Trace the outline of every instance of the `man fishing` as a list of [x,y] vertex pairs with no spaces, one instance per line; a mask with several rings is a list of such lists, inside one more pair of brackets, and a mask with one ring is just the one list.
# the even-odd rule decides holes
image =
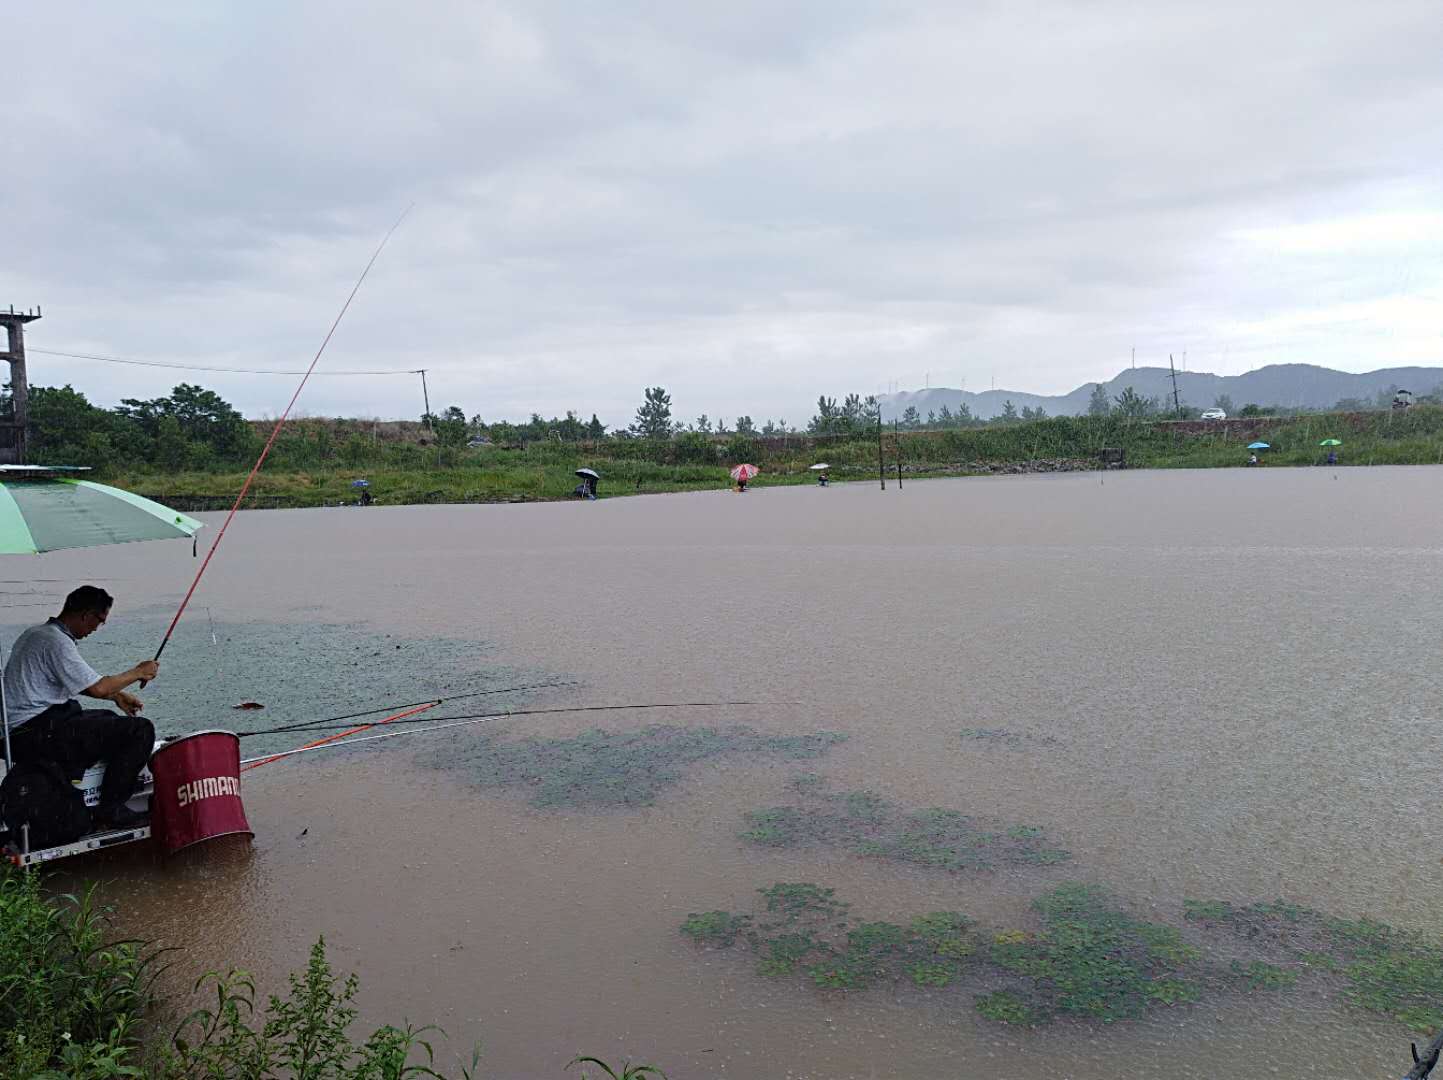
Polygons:
[[[72,780],[80,778],[89,766],[104,761],[106,768],[94,821],[101,827],[128,828],[144,822],[144,816],[125,806],[152,751],[155,737],[152,723],[139,715],[143,703],[125,689],[135,683],[156,678],[159,663],[146,659],[123,673],[101,677],[81,656],[77,643],[106,624],[114,599],[98,586],[84,585],[67,595],[61,614],[23,632],[17,640],[3,675],[12,754],[16,763],[41,760],[55,763]],[[84,709],[76,698],[82,696],[115,703],[125,715],[107,709]]]

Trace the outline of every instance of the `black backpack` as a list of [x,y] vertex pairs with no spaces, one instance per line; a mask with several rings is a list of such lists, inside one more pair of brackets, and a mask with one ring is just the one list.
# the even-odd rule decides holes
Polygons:
[[14,765],[0,784],[0,818],[10,830],[12,842],[18,846],[22,839],[22,825],[29,824],[29,845],[31,850],[73,843],[91,831],[91,821],[81,791],[70,782],[58,765],[46,761],[34,761]]

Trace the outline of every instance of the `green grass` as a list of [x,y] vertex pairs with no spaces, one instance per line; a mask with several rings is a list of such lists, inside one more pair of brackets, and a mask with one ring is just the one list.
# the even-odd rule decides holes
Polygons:
[[[575,469],[586,465],[601,472],[600,497],[694,490],[721,490],[731,485],[727,470],[740,459],[762,467],[754,487],[815,483],[808,466],[822,458],[832,464],[833,479],[876,481],[877,447],[874,436],[792,437],[697,444],[696,440],[606,440],[596,443],[536,443],[514,448],[451,449],[402,444],[371,446],[366,440],[311,445],[299,437],[255,479],[253,506],[321,506],[356,501],[352,479],[369,478],[373,496],[382,504],[531,501],[569,498],[576,484]],[[1132,468],[1202,468],[1243,466],[1248,458],[1247,443],[1259,438],[1273,446],[1262,454],[1265,467],[1319,465],[1326,459],[1323,438],[1341,438],[1340,465],[1443,463],[1443,407],[1417,406],[1405,412],[1335,413],[1210,425],[1070,416],[955,430],[886,433],[883,444],[889,479],[895,477],[898,448],[909,477],[978,473],[1051,467],[1094,468],[1102,448],[1123,448]],[[245,480],[243,471],[100,470],[100,479],[182,507],[228,505]]]
[[946,870],[991,869],[1005,865],[1047,865],[1067,860],[1069,853],[1050,844],[1043,829],[1033,825],[993,826],[955,810],[944,808],[907,809],[866,791],[831,793],[818,777],[807,775],[794,784],[799,804],[771,807],[747,813],[741,839],[764,846],[784,848],[816,843],[840,846],[864,856],[907,862]]
[[422,755],[420,760],[439,768],[458,770],[481,787],[524,788],[532,805],[539,808],[622,808],[652,805],[660,793],[680,782],[685,767],[722,755],[750,754],[773,755],[789,760],[815,759],[846,738],[841,734],[826,732],[797,736],[768,736],[743,726],[723,728],[654,725],[630,733],[593,730],[571,738],[510,740],[483,734]]

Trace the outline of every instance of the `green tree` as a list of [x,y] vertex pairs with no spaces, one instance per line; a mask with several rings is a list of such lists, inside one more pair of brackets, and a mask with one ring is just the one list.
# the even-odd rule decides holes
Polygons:
[[975,420],[969,405],[965,402],[961,402],[955,416],[957,426],[962,427],[971,425]]
[[881,406],[875,395],[867,395],[862,404],[862,422],[867,429],[874,428],[880,421]]
[[818,401],[817,412],[812,418],[808,425],[808,431],[813,434],[833,434],[837,429],[838,421],[841,414],[835,399],[820,395]]
[[185,437],[178,419],[170,415],[161,415],[157,421],[153,457],[154,463],[169,471],[178,471],[184,469],[189,462],[190,452],[190,445]]
[[748,415],[742,415],[737,418],[735,429],[735,435],[753,438],[758,434],[751,417]]
[[1220,394],[1215,398],[1214,407],[1222,410],[1230,416],[1234,413],[1234,404],[1229,394]]
[[1122,394],[1115,396],[1113,414],[1126,419],[1145,419],[1156,415],[1161,410],[1157,398],[1140,396],[1132,386],[1125,388]]
[[1047,414],[1044,408],[1039,406],[1034,408],[1030,407],[1024,407],[1021,412],[1021,418],[1025,421],[1033,421],[1047,419]]
[[604,424],[598,418],[594,412],[587,427],[587,436],[592,440],[598,441],[604,438],[606,434],[606,429]]
[[915,406],[909,405],[903,413],[901,420],[901,426],[910,430],[917,429],[921,423],[921,419],[918,411]]
[[632,432],[639,437],[655,439],[669,439],[672,433],[671,418],[671,399],[663,387],[646,388],[644,403],[638,408],[635,420],[631,428]]
[[1095,384],[1090,396],[1087,411],[1088,415],[1094,417],[1108,416],[1112,410],[1111,403],[1101,383]]
[[464,445],[468,436],[469,426],[463,410],[453,404],[447,408],[438,416],[434,418],[431,426],[438,444],[444,446],[459,447]]
[[1004,423],[1012,423],[1019,420],[1019,415],[1017,409],[1010,399],[1006,399],[1003,408],[997,419]]
[[215,393],[197,385],[183,383],[174,387],[169,397],[146,400],[125,398],[114,412],[134,422],[152,438],[160,438],[160,422],[167,417],[174,418],[182,440],[204,444],[218,457],[230,459],[249,456],[254,447],[255,437],[241,414]]
[[707,414],[703,413],[695,420],[694,430],[700,433],[707,434],[712,433],[712,424]]
[[953,426],[955,422],[955,418],[949,406],[944,401],[937,413],[937,421],[940,426],[944,428],[949,428]]

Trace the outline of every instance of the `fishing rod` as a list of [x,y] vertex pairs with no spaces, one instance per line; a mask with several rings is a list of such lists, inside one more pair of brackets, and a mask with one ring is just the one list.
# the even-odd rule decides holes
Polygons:
[[[255,464],[246,479],[237,497],[169,626],[153,659],[159,660],[175,629],[251,485],[267,457],[298,398],[363,283],[393,234],[412,209],[409,205],[384,236],[364,268],[329,329],[286,408],[274,427]],[[147,681],[142,681],[139,687],[144,688]]]
[[482,696],[577,685],[576,683],[548,683],[491,689],[428,699],[409,703],[388,705],[323,719],[302,721],[269,729],[239,732],[237,737],[278,733],[290,731],[323,730],[330,725],[379,713],[404,710],[420,706],[438,705]]
[[[435,707],[435,703],[428,703],[395,714],[378,721],[356,727],[304,744],[299,750],[316,749],[378,726],[384,725],[410,717]],[[264,757],[249,764],[243,764],[241,768],[242,772],[268,763],[287,754],[283,753]]]
[[[570,713],[629,709],[648,709],[739,705],[761,705],[802,704],[794,702],[722,702],[718,703],[685,703],[597,706],[566,709],[532,710],[490,714],[477,714],[467,717],[446,717],[430,718],[425,722],[437,725],[429,728],[415,728],[347,739],[337,735],[334,740],[322,740],[292,750],[241,760],[242,772],[277,760],[318,749],[337,748],[413,734],[420,734],[473,725],[520,715],[538,715],[552,713]],[[398,726],[406,721],[396,717]]]
[[350,746],[355,744],[387,739],[408,735],[432,733],[444,729],[478,724],[501,718],[508,714],[500,714],[493,716],[476,717],[430,729],[414,728],[386,733],[306,746],[260,758],[241,759],[241,771],[245,771],[276,760],[315,750]]
[[[735,701],[731,702],[699,702],[631,704],[515,710],[500,712],[429,717],[424,720],[395,719],[394,726],[423,723],[436,724],[451,720],[488,719],[522,716],[532,716],[629,710],[650,710],[684,708],[712,708],[746,706],[779,706],[804,704],[800,702]],[[273,734],[295,729],[290,728],[277,728],[266,730],[241,733],[240,737],[251,735]],[[327,730],[323,725],[306,729],[310,731]],[[380,726],[378,722],[370,726]]]

